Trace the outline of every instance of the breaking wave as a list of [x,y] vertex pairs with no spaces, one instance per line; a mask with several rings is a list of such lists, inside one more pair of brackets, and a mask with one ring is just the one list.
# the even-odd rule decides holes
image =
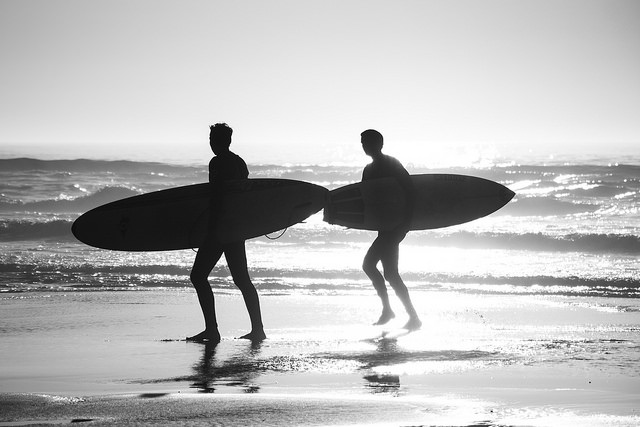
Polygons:
[[54,199],[30,202],[0,202],[0,212],[28,212],[55,213],[84,212],[104,204],[112,202],[121,199],[141,194],[141,192],[130,189],[126,187],[118,186],[114,187],[105,187],[92,194],[75,198],[70,200],[64,199]]

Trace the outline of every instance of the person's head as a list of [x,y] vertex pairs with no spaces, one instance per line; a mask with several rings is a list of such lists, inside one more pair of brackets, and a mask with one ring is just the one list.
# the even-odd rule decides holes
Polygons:
[[231,143],[231,139],[233,130],[225,123],[217,123],[217,124],[210,126],[210,145],[212,150],[216,155],[220,152],[228,150]]
[[361,133],[361,141],[364,152],[368,155],[376,154],[381,152],[383,145],[383,137],[381,133],[373,129],[369,129]]

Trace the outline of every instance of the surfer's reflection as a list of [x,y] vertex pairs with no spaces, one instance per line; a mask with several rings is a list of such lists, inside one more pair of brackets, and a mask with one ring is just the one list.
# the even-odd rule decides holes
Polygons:
[[367,381],[366,387],[371,393],[375,394],[379,394],[379,393],[396,395],[399,394],[400,388],[400,377],[396,375],[378,374],[368,375],[363,378]]
[[[398,395],[400,391],[400,376],[387,373],[383,373],[373,372],[363,377],[366,382],[364,387],[373,394],[383,393],[387,394]],[[372,354],[369,363],[369,368],[374,369],[379,366],[385,365],[393,360],[395,354],[401,352],[395,340],[386,340],[384,339],[377,342],[376,352]]]
[[[382,393],[387,393],[395,395],[399,394],[400,390],[400,379],[398,375],[394,375],[387,373],[383,373],[375,372],[364,376],[366,389],[375,394]],[[368,364],[368,369],[374,369],[380,366],[383,366],[393,362],[397,355],[404,352],[398,346],[396,340],[383,339],[376,342],[377,347],[375,352],[371,354]]]
[[221,360],[215,356],[219,355],[219,346],[215,343],[205,343],[203,346],[203,354],[201,358],[193,367],[194,373],[191,377],[193,382],[190,387],[196,389],[202,393],[214,393],[217,386],[224,386],[237,387],[241,389],[246,393],[255,393],[259,391],[260,387],[254,383],[260,372],[258,365],[256,363],[257,358],[261,350],[261,342],[252,342],[246,346],[243,344],[240,351],[231,355],[227,360]]

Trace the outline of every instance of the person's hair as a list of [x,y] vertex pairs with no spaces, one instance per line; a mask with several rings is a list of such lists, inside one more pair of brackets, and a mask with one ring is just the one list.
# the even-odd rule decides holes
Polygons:
[[231,127],[230,127],[225,123],[217,123],[217,124],[210,126],[210,138],[213,139],[215,138],[218,142],[225,143],[228,147],[231,143],[231,139],[233,131]]
[[362,144],[365,144],[382,150],[383,144],[383,137],[381,133],[377,131],[372,129],[368,129],[361,133],[361,140]]

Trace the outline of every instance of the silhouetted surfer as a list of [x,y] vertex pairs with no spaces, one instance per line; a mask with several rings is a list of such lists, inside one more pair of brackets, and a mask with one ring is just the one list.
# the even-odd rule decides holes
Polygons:
[[210,146],[215,155],[209,163],[209,180],[213,185],[209,231],[204,243],[199,249],[193,265],[190,277],[196,290],[205,321],[205,330],[198,334],[186,339],[191,341],[206,342],[220,342],[220,337],[216,318],[214,296],[208,278],[210,273],[224,253],[227,263],[235,284],[241,291],[250,317],[252,330],[241,338],[259,341],[266,338],[263,328],[259,299],[257,292],[248,274],[246,254],[244,241],[221,244],[215,234],[215,227],[225,181],[230,180],[247,179],[249,174],[247,166],[243,159],[229,150],[231,142],[232,129],[222,122],[210,127]]
[[[361,141],[364,152],[372,158],[372,162],[363,169],[362,181],[388,177],[396,177],[404,190],[408,203],[405,217],[400,225],[391,231],[379,231],[378,235],[365,256],[363,263],[363,270],[371,280],[382,302],[382,313],[375,325],[387,324],[395,315],[391,308],[385,282],[387,280],[403,304],[409,316],[409,320],[405,326],[406,329],[413,330],[419,329],[422,324],[411,301],[408,290],[401,278],[398,270],[399,252],[399,244],[405,237],[410,228],[411,218],[415,198],[413,185],[408,172],[398,160],[382,153],[383,137],[377,130],[367,130],[361,133]],[[378,271],[377,264],[382,261],[384,276]]]

